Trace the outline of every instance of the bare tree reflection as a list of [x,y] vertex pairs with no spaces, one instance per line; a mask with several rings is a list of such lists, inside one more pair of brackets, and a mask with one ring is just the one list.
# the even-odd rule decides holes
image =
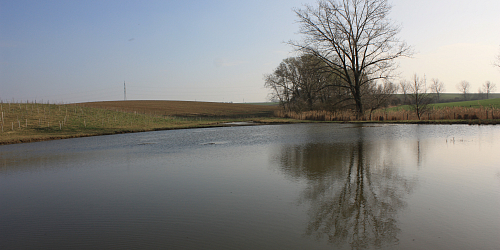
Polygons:
[[414,181],[406,179],[391,165],[391,159],[384,158],[379,145],[372,143],[364,143],[361,138],[357,142],[349,143],[325,144],[309,144],[301,146],[295,146],[291,145],[282,147],[275,159],[279,162],[281,170],[295,179],[304,179],[308,180],[308,186],[301,197],[301,202],[310,203],[309,215],[310,219],[305,234],[319,238],[326,238],[338,247],[347,244],[353,249],[363,249],[375,247],[381,247],[385,244],[397,243],[399,230],[397,216],[398,211],[405,207],[405,195],[411,191]]

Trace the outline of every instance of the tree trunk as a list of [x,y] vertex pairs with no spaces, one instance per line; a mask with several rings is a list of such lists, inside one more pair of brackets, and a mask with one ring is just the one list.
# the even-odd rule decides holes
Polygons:
[[355,86],[355,90],[353,94],[352,92],[354,98],[356,109],[356,118],[359,120],[363,113],[363,107],[361,99],[360,88],[359,86]]

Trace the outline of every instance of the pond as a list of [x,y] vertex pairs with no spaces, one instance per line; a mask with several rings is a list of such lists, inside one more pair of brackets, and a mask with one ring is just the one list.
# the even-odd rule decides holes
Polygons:
[[323,123],[212,128],[163,131],[105,136],[0,146],[0,249],[378,249],[497,249],[500,244],[500,126],[327,124]]

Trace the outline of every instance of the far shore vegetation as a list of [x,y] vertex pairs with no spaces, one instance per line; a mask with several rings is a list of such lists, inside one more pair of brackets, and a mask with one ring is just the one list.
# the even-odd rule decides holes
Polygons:
[[[204,102],[172,101],[117,101],[64,104],[55,104],[30,102],[18,103],[0,103],[1,118],[0,123],[0,144],[9,144],[91,136],[138,132],[175,129],[197,128],[221,126],[232,126],[231,122],[253,122],[253,124],[272,124],[310,122],[363,122],[426,123],[449,124],[500,124],[500,98],[491,99],[431,104],[427,112],[419,120],[410,105],[389,106],[371,111],[367,111],[360,117],[355,111],[349,110],[328,111],[324,110],[294,111],[286,111],[275,103],[243,104]],[[441,94],[443,100],[453,100],[454,94]],[[396,95],[392,98],[403,99],[403,95]],[[494,97],[499,94],[490,94]]]
[[[489,94],[497,98],[491,99],[475,100],[456,102],[454,96],[457,94],[440,94],[449,98],[441,100],[449,102],[433,103],[429,103],[426,108],[418,118],[414,105],[410,104],[387,105],[387,106],[373,110],[365,111],[363,115],[359,116],[352,110],[343,110],[327,111],[323,110],[293,111],[287,111],[283,109],[275,113],[279,117],[323,121],[362,122],[398,122],[415,123],[466,124],[496,124],[500,123],[500,94]],[[401,103],[402,95],[394,95],[392,98],[394,103]]]
[[276,116],[297,119],[349,122],[353,121],[372,122],[376,121],[413,122],[445,121],[454,123],[474,120],[494,124],[500,117],[498,101],[499,95],[493,94],[496,89],[496,84],[486,80],[476,94],[471,93],[471,84],[464,80],[455,85],[460,94],[445,94],[445,84],[437,78],[427,79],[426,75],[415,74],[409,79],[402,79],[397,74],[397,59],[411,57],[414,52],[412,47],[398,37],[401,27],[389,18],[392,7],[387,0],[320,0],[315,4],[305,5],[301,8],[294,9],[300,28],[298,33],[302,35],[301,40],[288,42],[294,49],[294,57],[285,58],[274,71],[264,76],[265,86],[270,92],[270,98],[279,103],[281,109]]

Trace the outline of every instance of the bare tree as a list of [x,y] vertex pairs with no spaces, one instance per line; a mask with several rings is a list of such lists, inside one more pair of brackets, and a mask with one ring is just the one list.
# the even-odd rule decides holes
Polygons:
[[486,99],[489,99],[489,94],[494,91],[496,90],[496,84],[492,83],[489,81],[488,81],[483,84],[483,90],[485,94],[486,92]]
[[486,96],[481,88],[478,88],[478,93],[477,91],[478,97],[478,99],[485,99]]
[[390,22],[388,17],[391,7],[386,0],[319,0],[317,8],[307,5],[302,9],[295,10],[301,25],[300,33],[306,36],[302,43],[290,42],[297,49],[316,56],[325,62],[331,73],[340,78],[338,87],[344,88],[350,93],[350,97],[354,102],[358,118],[363,112],[362,90],[364,85],[381,80],[389,79],[396,66],[394,59],[405,56],[412,56],[411,48],[397,38],[400,28]]
[[423,114],[429,111],[429,106],[431,99],[427,91],[426,80],[425,75],[422,79],[415,73],[409,85],[409,93],[411,102],[410,106],[415,112],[419,120],[420,120]]
[[430,88],[433,93],[436,93],[437,97],[437,102],[439,102],[439,94],[445,91],[444,83],[440,81],[436,78],[434,78],[432,79],[432,83],[430,87]]
[[323,62],[314,56],[308,54],[297,57],[285,58],[271,75],[265,75],[265,87],[271,89],[271,99],[279,100],[281,106],[286,110],[301,110],[305,109],[312,110],[315,104],[324,100],[326,98],[321,98],[325,89],[330,82],[334,80],[329,77],[329,74],[323,73],[321,65]]
[[464,100],[468,99],[467,98],[467,94],[469,93],[470,89],[470,83],[467,81],[461,81],[458,85],[457,83],[457,88],[464,96]]
[[495,66],[500,68],[500,52],[496,57],[496,59],[494,63],[493,63]]
[[270,98],[272,100],[278,100],[280,105],[285,110],[290,110],[290,100],[292,96],[291,92],[293,88],[292,82],[285,77],[281,75],[276,74],[276,71],[275,74],[264,75],[265,83],[265,87],[271,89]]
[[410,86],[409,87],[409,82],[405,80],[401,80],[399,83],[400,88],[404,98],[403,103],[403,104],[407,104],[408,103],[407,96]]
[[399,89],[397,85],[386,80],[383,84],[371,84],[369,91],[370,94],[365,97],[366,101],[365,102],[367,107],[370,111],[369,116],[369,120],[371,120],[372,112],[377,109],[387,106],[394,93],[396,93]]

